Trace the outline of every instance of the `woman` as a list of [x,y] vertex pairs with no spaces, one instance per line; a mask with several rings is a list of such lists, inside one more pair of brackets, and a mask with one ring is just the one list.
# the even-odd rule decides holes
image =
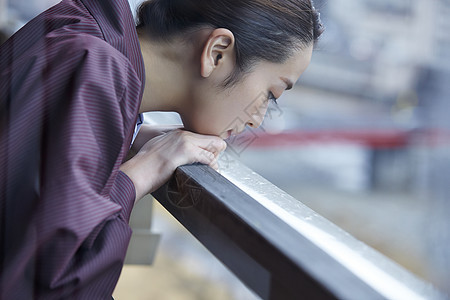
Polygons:
[[[217,157],[227,144],[222,140],[242,131],[245,126],[258,127],[262,121],[269,100],[275,100],[298,79],[309,63],[314,43],[321,33],[320,21],[309,0],[214,0],[157,0],[144,3],[139,10],[139,24],[136,32],[127,0],[104,1],[88,0],[65,0],[36,18],[0,47],[0,148],[1,252],[0,299],[58,298],[109,299],[120,273],[131,232],[128,223],[130,212],[136,200],[160,187],[180,165],[198,162],[217,168]],[[167,131],[136,125],[139,114],[149,111],[177,111],[181,116],[186,128]],[[137,154],[126,162],[125,158],[137,133],[133,148]]]

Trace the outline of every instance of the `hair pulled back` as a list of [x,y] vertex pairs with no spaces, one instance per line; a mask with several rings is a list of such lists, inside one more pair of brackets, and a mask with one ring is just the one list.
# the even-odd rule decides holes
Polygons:
[[319,13],[314,9],[311,0],[151,0],[143,3],[138,10],[138,28],[144,29],[153,39],[166,40],[194,29],[205,27],[229,29],[235,35],[235,44],[237,69],[233,77],[248,70],[254,63],[263,60],[276,63],[282,63],[288,59],[294,50],[304,47],[316,42],[323,30]]

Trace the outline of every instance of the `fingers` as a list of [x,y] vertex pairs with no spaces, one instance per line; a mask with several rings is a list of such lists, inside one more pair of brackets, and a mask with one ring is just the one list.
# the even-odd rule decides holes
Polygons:
[[225,151],[225,150],[227,146],[226,142],[219,138],[211,142],[205,149],[206,150],[210,151],[215,154],[216,158],[221,152]]
[[200,149],[197,156],[194,157],[195,162],[203,163],[204,164],[208,165],[212,163],[215,159],[215,155],[212,153],[206,150],[202,149]]
[[178,132],[178,133],[182,140],[184,145],[184,153],[190,157],[186,163],[201,163],[209,166],[217,170],[218,168],[218,158],[221,152],[225,150],[227,145],[221,138],[214,136],[209,136],[197,134],[191,132],[183,131]]
[[174,169],[179,166],[187,164],[198,163],[209,165],[213,168],[217,169],[218,165],[217,161],[220,153],[226,149],[226,144],[220,137],[202,135],[182,130],[174,130],[150,141],[143,149],[145,151],[149,153],[158,153],[158,158],[165,165],[170,166]]
[[216,170],[220,169],[219,168],[218,159],[219,159],[218,155],[215,154],[206,150],[202,150],[201,152],[200,150],[200,156],[195,159],[196,161],[194,162],[198,162],[203,164],[208,165],[212,168]]
[[218,157],[216,157],[213,161],[213,162],[209,164],[209,166],[217,171],[219,170]]

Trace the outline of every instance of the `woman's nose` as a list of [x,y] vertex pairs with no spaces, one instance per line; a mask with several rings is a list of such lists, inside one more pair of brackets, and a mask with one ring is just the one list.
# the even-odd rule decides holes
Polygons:
[[259,128],[262,123],[266,114],[268,108],[268,104],[267,101],[262,102],[264,103],[259,103],[253,107],[253,113],[249,115],[251,119],[245,124],[253,128]]
[[251,120],[247,122],[247,124],[246,125],[253,128],[259,128],[261,125],[264,119],[264,115],[259,115],[257,116],[253,116]]

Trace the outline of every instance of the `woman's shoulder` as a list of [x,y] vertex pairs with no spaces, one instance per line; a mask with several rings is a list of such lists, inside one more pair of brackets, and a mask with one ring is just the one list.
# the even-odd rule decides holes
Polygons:
[[46,47],[52,49],[52,48],[65,54],[70,55],[77,53],[84,53],[84,55],[88,54],[92,56],[98,56],[106,60],[117,60],[126,62],[127,58],[119,51],[103,39],[84,33],[74,33],[61,36],[46,36]]

